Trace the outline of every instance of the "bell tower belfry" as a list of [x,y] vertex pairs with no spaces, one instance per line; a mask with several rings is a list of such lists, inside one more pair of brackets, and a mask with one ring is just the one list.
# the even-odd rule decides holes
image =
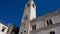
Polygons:
[[29,0],[25,7],[22,19],[22,22],[20,27],[19,34],[30,34],[30,29],[31,31],[30,27],[31,29],[30,25],[30,22],[28,21],[35,19],[36,17],[36,6],[33,0]]
[[24,12],[22,19],[22,23],[23,22],[27,19],[32,20],[36,18],[36,6],[33,0],[29,0],[25,7]]

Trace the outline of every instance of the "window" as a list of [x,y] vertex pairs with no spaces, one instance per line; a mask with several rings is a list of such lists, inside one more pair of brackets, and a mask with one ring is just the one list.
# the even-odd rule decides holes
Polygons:
[[34,9],[34,4],[32,4],[32,5]]
[[9,28],[8,31],[6,32],[9,32]]
[[26,17],[23,19],[27,19],[27,15]]
[[31,4],[27,4],[27,9],[30,5]]
[[48,25],[52,25],[52,22],[50,18],[47,22],[46,20],[47,24]]
[[5,30],[5,27],[3,27],[2,32],[6,31]]
[[26,33],[26,31],[23,32]]
[[22,31],[21,34],[23,33]]
[[5,29],[2,29],[2,31],[3,33]]
[[24,20],[28,18],[28,15],[25,15],[24,18]]
[[36,28],[36,24],[32,26],[32,30],[35,30]]
[[52,25],[52,21],[50,20],[49,19],[50,25]]
[[53,31],[51,31],[50,34],[55,34],[55,32]]
[[49,25],[49,22],[47,20],[47,25]]

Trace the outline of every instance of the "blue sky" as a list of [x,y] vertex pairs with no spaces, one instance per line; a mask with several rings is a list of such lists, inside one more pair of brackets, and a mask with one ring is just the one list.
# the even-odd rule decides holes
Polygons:
[[[18,26],[20,25],[23,13],[25,6],[28,1],[29,0],[0,0],[0,20],[4,22],[5,24],[12,23]],[[37,7],[36,6],[37,11],[36,9],[37,14],[37,18],[39,16],[41,16],[45,14],[53,11],[56,10],[60,9],[60,0],[34,0],[35,3]]]

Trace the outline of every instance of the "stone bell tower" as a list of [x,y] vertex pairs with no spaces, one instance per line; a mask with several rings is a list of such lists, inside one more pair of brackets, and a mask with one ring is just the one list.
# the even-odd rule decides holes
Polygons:
[[27,19],[31,20],[35,18],[36,18],[36,6],[33,0],[29,0],[25,7],[24,13],[22,18],[22,22],[23,22]]
[[25,7],[22,19],[22,22],[20,27],[19,34],[30,34],[30,22],[28,21],[35,19],[36,17],[36,6],[33,0],[29,0]]

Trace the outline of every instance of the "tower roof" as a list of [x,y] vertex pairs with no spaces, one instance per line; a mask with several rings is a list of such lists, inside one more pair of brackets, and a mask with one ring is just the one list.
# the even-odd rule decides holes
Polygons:
[[29,2],[35,1],[33,0],[29,0]]
[[34,0],[30,0],[28,1],[32,1]]

